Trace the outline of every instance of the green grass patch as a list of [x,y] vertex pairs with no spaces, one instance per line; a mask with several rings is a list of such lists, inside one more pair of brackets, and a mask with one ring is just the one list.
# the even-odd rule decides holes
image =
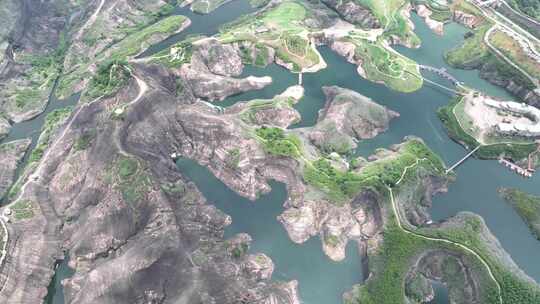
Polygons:
[[80,151],[85,150],[90,147],[91,143],[95,139],[96,135],[96,131],[94,130],[90,130],[92,131],[85,132],[77,138],[73,147],[76,151]]
[[45,151],[50,143],[52,135],[65,120],[70,116],[73,109],[72,107],[65,107],[67,108],[58,109],[51,112],[46,116],[44,124],[42,127],[40,136],[37,144],[30,154],[28,161],[29,163],[38,162],[42,158]]
[[175,15],[164,18],[153,24],[131,34],[126,37],[113,47],[110,57],[106,59],[114,61],[117,60],[122,61],[127,59],[128,57],[136,55],[152,43],[155,37],[161,38],[164,35],[171,35],[180,29],[186,19],[186,17],[179,15]]
[[300,156],[301,152],[301,143],[299,138],[294,135],[290,134],[285,134],[285,131],[283,129],[275,127],[264,127],[257,128],[255,132],[258,138],[262,141],[265,151],[271,155],[291,157],[296,157]]
[[151,182],[145,170],[136,159],[121,156],[115,163],[115,173],[118,178],[116,184],[117,189],[121,192],[123,198],[126,203],[133,207],[137,206],[151,189]]
[[391,89],[402,92],[410,92],[415,91],[421,88],[423,83],[423,79],[415,62],[386,48],[379,42],[373,42],[351,36],[347,39],[356,45],[355,56],[362,61],[362,67],[366,74],[366,78],[372,81],[376,81],[382,82]]
[[254,63],[255,66],[264,67],[266,66],[268,57],[269,57],[269,52],[267,47],[261,44],[256,44],[255,47],[255,51],[256,53]]
[[530,17],[537,20],[538,21],[540,21],[540,2],[533,0],[508,0],[507,3],[515,9],[524,13]]
[[[424,235],[447,239],[464,245],[473,250],[485,260],[492,270],[493,274],[501,286],[502,296],[503,303],[527,304],[540,303],[540,288],[534,283],[529,282],[515,273],[502,263],[497,256],[492,255],[492,250],[488,248],[482,235],[487,233],[487,228],[482,222],[480,216],[470,215],[462,215],[458,225],[443,228],[435,229],[424,228],[419,231]],[[496,299],[497,289],[490,289],[487,295],[493,299]],[[499,303],[495,300],[486,302],[487,303]]]
[[404,0],[388,0],[384,1],[374,0],[358,0],[359,4],[371,10],[371,11],[380,21],[384,29],[384,35],[389,36],[393,35],[399,37],[404,42],[412,46],[420,45],[420,40],[413,31],[407,20],[402,14],[403,11],[408,1]]
[[466,38],[462,44],[448,52],[444,56],[446,62],[452,66],[460,68],[469,68],[478,66],[489,54],[488,48],[483,41],[486,32],[491,26],[491,24],[486,24],[479,27],[473,31],[466,34]]
[[129,70],[127,61],[109,61],[101,64],[98,68],[97,72],[92,79],[85,94],[90,98],[95,98],[99,96],[109,96],[115,93],[126,84],[131,76]]
[[[442,160],[423,143],[415,138],[404,143],[395,156],[393,156],[366,164],[360,172],[346,171],[342,171],[335,168],[329,160],[322,158],[315,161],[311,164],[306,164],[303,177],[306,182],[325,193],[331,201],[338,204],[342,204],[356,196],[362,189],[375,189],[380,190],[384,189],[386,185],[393,186],[400,180],[406,167],[411,167],[415,165],[426,167],[430,172],[437,171],[441,171],[445,168]],[[423,161],[418,161],[422,159],[426,159]]]
[[40,103],[42,98],[44,98],[42,93],[38,90],[29,88],[22,88],[24,89],[19,89],[15,91],[15,103],[16,107],[20,109],[24,109],[28,108],[33,105]]
[[498,191],[500,196],[512,206],[521,217],[527,224],[529,228],[535,237],[540,240],[540,197],[528,194],[524,192],[517,189],[507,188],[500,188]]
[[22,220],[31,218],[34,216],[33,203],[32,201],[24,199],[22,199],[15,202],[12,206],[11,204],[10,209],[12,213],[13,218],[16,220]]

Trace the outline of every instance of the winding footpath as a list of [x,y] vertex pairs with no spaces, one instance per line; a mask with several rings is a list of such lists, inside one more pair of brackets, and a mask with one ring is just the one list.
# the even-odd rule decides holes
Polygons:
[[101,0],[100,4],[96,10],[87,21],[79,30],[76,35],[74,41],[76,41],[80,40],[85,31],[94,24],[105,3],[105,0]]
[[[139,88],[139,90],[138,94],[133,100],[128,103],[124,105],[122,105],[122,112],[124,112],[126,108],[130,107],[140,101],[149,88],[147,83],[145,81],[138,77],[130,70],[130,73],[132,76],[136,81]],[[114,140],[120,154],[126,157],[130,157],[130,153],[126,152],[122,144],[120,139],[119,128],[115,128],[113,139]]]
[[490,49],[491,50],[496,53],[496,55],[500,57],[513,67],[516,69],[525,76],[537,87],[538,87],[538,80],[531,75],[516,64],[509,58],[494,46],[490,42],[489,38],[493,31],[497,30],[498,25],[494,25],[487,31],[484,37],[484,41],[485,43]]
[[[483,265],[487,270],[490,277],[495,283],[497,287],[499,295],[499,303],[503,304],[502,295],[502,289],[499,282],[495,277],[491,268],[484,258],[477,253],[472,249],[462,244],[448,239],[442,238],[429,237],[416,232],[407,228],[402,224],[402,220],[394,199],[393,190],[390,186],[386,185],[386,187],[390,194],[391,201],[393,212],[396,217],[398,226],[400,230],[407,234],[426,240],[440,242],[453,245],[458,247],[470,253],[477,258]],[[408,170],[418,165],[421,161],[428,160],[423,158],[421,159],[417,159],[416,163],[406,167],[403,172],[400,178],[396,183],[396,186],[401,183]]]
[[[4,216],[5,211],[22,198],[28,186],[33,183],[38,183],[43,169],[47,163],[48,157],[58,144],[62,142],[65,136],[71,131],[71,127],[78,117],[82,110],[101,100],[103,96],[100,96],[92,101],[84,104],[78,108],[78,110],[71,115],[71,118],[65,126],[60,134],[48,148],[46,152],[43,156],[38,166],[33,173],[29,175],[26,181],[23,185],[17,198],[15,199],[9,204],[0,208],[0,225],[4,232],[2,238],[2,249],[0,253],[0,266],[1,268],[7,255],[7,247],[9,238],[9,234]],[[138,102],[148,90],[148,84],[137,76],[130,72],[136,81],[139,88],[139,94],[125,106],[128,107]],[[114,138],[118,147],[120,153],[127,157],[128,154],[119,142],[116,135]],[[4,285],[1,286],[0,291],[3,291]]]

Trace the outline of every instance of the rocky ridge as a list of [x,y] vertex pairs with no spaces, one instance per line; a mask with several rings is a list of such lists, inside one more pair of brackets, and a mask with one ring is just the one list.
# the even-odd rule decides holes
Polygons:
[[323,91],[326,96],[326,102],[324,108],[320,110],[317,125],[310,130],[308,137],[313,144],[323,151],[334,152],[347,152],[357,146],[355,141],[372,138],[388,129],[391,120],[400,116],[398,113],[388,109],[361,95],[351,90],[334,87],[322,87]]
[[4,139],[9,133],[11,126],[8,120],[2,117],[0,117],[0,140]]
[[[62,250],[70,250],[70,264],[76,271],[74,276],[65,282],[66,303],[105,303],[132,302],[189,303],[211,301],[222,303],[235,303],[240,299],[258,299],[263,303],[297,303],[296,282],[284,283],[269,281],[272,270],[269,260],[245,255],[250,240],[237,241],[240,252],[230,250],[232,242],[223,242],[223,230],[230,222],[230,218],[212,206],[208,205],[195,187],[181,176],[169,156],[170,147],[175,141],[170,123],[175,121],[175,112],[170,111],[171,107],[180,109],[196,102],[190,92],[177,97],[175,76],[159,68],[138,66],[134,73],[146,82],[149,88],[141,100],[128,108],[123,120],[110,120],[110,110],[130,100],[138,88],[134,80],[116,96],[80,106],[71,120],[66,123],[35,172],[26,182],[18,199],[30,201],[40,207],[33,217],[15,221],[10,227],[11,238],[19,240],[8,245],[10,258],[4,265],[1,278],[4,282],[0,297],[5,302],[32,302],[45,296],[55,259],[62,258]],[[87,143],[83,148],[76,144],[83,137]],[[136,142],[130,140],[142,135],[144,139]],[[141,127],[145,128],[145,134],[140,134]]]
[[324,0],[323,3],[338,12],[341,17],[345,20],[351,23],[358,25],[363,28],[372,29],[381,27],[380,21],[374,16],[370,10],[360,5],[354,1],[344,1],[328,0]]
[[433,12],[423,4],[420,4],[415,6],[415,10],[418,15],[423,18],[427,26],[432,30],[439,35],[443,35],[444,31],[444,23],[439,21],[434,20],[430,18]]
[[196,97],[211,101],[221,101],[229,96],[252,90],[262,89],[273,82],[270,76],[260,77],[249,76],[245,78],[236,78],[230,76],[239,76],[243,70],[243,62],[233,46],[229,45],[223,45],[215,39],[210,38],[198,43],[189,63],[182,65],[178,73],[186,82],[193,92]]
[[0,147],[0,200],[4,197],[14,180],[17,166],[21,161],[30,145],[31,140],[27,139],[19,140],[1,144]]

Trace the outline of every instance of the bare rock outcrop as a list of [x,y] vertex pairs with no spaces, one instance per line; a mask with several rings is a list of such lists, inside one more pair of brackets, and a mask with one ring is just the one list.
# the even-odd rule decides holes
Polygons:
[[453,20],[467,27],[471,28],[475,28],[482,20],[482,18],[459,10],[454,10],[453,15]]
[[[22,188],[20,197],[35,204],[33,216],[10,224],[10,239],[17,240],[8,244],[8,262],[3,265],[0,277],[4,287],[0,292],[0,303],[34,303],[43,299],[52,276],[55,260],[61,258],[63,249],[69,251],[75,274],[63,283],[66,303],[220,303],[229,304],[256,299],[263,303],[298,304],[297,284],[293,282],[275,282],[270,279],[271,262],[256,255],[254,261],[242,250],[232,254],[223,238],[224,228],[231,223],[231,218],[207,202],[196,187],[182,176],[170,158],[171,151],[183,144],[185,136],[195,134],[177,132],[184,126],[175,123],[182,118],[185,126],[201,117],[177,116],[182,108],[200,106],[187,88],[180,96],[176,89],[177,81],[175,75],[161,68],[135,65],[133,73],[148,85],[148,90],[141,99],[127,107],[121,120],[110,120],[112,109],[128,104],[138,93],[137,81],[132,81],[116,95],[79,106],[76,113],[64,126],[65,130],[56,134],[48,150]],[[252,275],[241,270],[249,263]],[[86,144],[81,146],[74,145],[82,138]],[[241,245],[250,238],[238,237]]]
[[274,270],[274,265],[271,259],[266,255],[261,253],[254,255],[248,255],[242,265],[243,270],[251,277],[255,278],[257,280],[265,280],[270,279]]
[[252,90],[261,89],[272,83],[272,79],[268,76],[262,77],[258,77],[250,76],[242,79],[216,75],[211,73],[199,70],[189,65],[183,65],[180,70],[179,73],[182,78],[186,80],[186,84],[189,85],[195,96],[212,101],[221,101],[230,96]]
[[313,144],[324,151],[331,152],[346,152],[356,147],[356,141],[359,140],[373,138],[378,134],[387,130],[391,120],[399,116],[398,113],[378,104],[366,97],[354,91],[333,86],[334,87],[322,87],[326,97],[326,103],[324,108],[320,110],[317,124],[309,133],[308,137]]
[[4,139],[9,133],[11,126],[9,122],[9,121],[2,117],[0,117],[0,140]]
[[57,74],[58,63],[55,52],[62,38],[62,32],[66,32],[70,22],[70,17],[72,13],[84,11],[86,5],[75,5],[68,1],[19,0],[17,4],[13,4],[9,1],[3,2],[1,7],[6,9],[0,18],[7,21],[1,25],[7,27],[1,31],[10,29],[9,38],[4,41],[0,41],[3,61],[0,65],[0,109],[10,121],[17,123],[32,119],[44,111]]
[[14,180],[17,166],[24,156],[27,150],[31,143],[31,139],[24,139],[5,143],[0,145],[0,199],[2,199],[12,184]]
[[418,15],[423,18],[427,26],[432,30],[439,35],[443,35],[444,31],[444,23],[442,22],[431,19],[432,11],[428,9],[425,5],[421,4],[417,5],[416,5],[415,9]]
[[195,49],[192,55],[191,64],[194,69],[202,71],[206,69],[207,70],[214,74],[222,76],[238,76],[242,73],[243,67],[242,60],[241,58],[233,46],[229,44],[224,45],[214,38],[209,38],[198,42],[194,45]]
[[351,0],[347,1],[328,0],[324,0],[323,3],[338,12],[341,17],[345,20],[351,23],[358,25],[363,28],[372,29],[381,27],[380,21],[372,13],[369,9],[362,6],[356,2]]

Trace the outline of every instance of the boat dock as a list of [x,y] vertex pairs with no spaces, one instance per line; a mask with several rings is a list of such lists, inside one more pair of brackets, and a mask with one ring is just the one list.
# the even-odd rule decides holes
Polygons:
[[512,162],[507,160],[503,158],[499,158],[499,163],[503,165],[511,170],[524,177],[528,178],[532,177],[533,173],[527,169],[525,169]]

